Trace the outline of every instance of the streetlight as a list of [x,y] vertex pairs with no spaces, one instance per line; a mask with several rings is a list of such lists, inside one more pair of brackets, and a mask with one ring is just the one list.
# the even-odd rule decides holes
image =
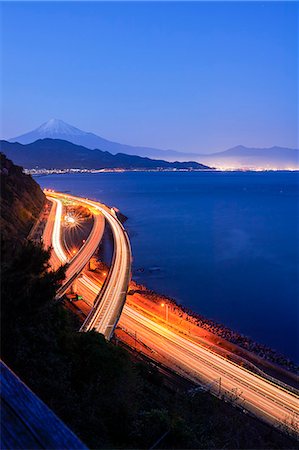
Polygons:
[[165,306],[165,317],[167,323],[168,321],[168,311],[169,305],[166,303],[161,303],[161,307],[162,307],[164,308]]

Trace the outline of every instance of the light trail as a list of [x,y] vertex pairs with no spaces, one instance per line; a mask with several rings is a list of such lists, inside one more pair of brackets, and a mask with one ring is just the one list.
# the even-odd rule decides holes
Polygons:
[[[169,367],[184,376],[196,382],[208,384],[213,380],[221,380],[221,391],[217,382],[211,389],[214,394],[221,395],[221,392],[227,395],[237,388],[241,395],[237,400],[242,407],[274,426],[284,424],[293,431],[297,429],[299,417],[299,396],[244,368],[184,336],[177,333],[147,317],[129,306],[125,305],[118,325],[127,331],[133,336],[137,333],[138,339],[142,341],[158,355],[168,362]],[[100,286],[85,274],[78,281],[78,290],[84,293],[84,298],[91,303]],[[290,420],[294,418],[294,428]]]
[[[49,196],[58,202],[57,206],[62,199],[66,199],[74,201],[81,205],[89,207],[94,216],[95,224],[100,214],[104,216],[112,230],[114,241],[114,250],[113,261],[103,289],[99,292],[94,305],[80,331],[87,331],[93,329],[103,334],[109,340],[111,337],[120,315],[126,299],[126,295],[131,276],[131,250],[129,240],[123,226],[117,218],[114,211],[99,203],[90,200],[64,194],[50,192],[46,191]],[[97,233],[94,232],[94,227],[86,242],[75,256],[69,263],[66,280],[64,284],[59,290],[56,298],[60,298],[64,294],[74,278],[79,275],[78,268],[79,266],[80,272],[91,257],[99,243]],[[60,241],[60,233],[58,233],[54,225],[53,236],[53,241],[55,241],[55,246],[54,250],[59,252],[59,258],[61,258],[60,250],[61,246]],[[57,207],[56,216],[55,224],[60,224],[62,209]],[[82,267],[82,260],[86,263]],[[88,247],[91,251],[86,251]]]
[[[246,369],[195,342],[191,339],[155,322],[155,321],[125,304],[119,323],[121,327],[133,335],[138,332],[138,339],[145,343],[158,355],[168,362],[169,367],[186,377],[199,383],[212,383],[211,390],[216,395],[223,393],[229,400],[229,395],[237,390],[236,402],[241,408],[250,412],[274,426],[284,426],[293,432],[298,431],[299,399],[297,395]],[[78,278],[77,283],[78,290],[91,305],[96,297],[96,302],[90,313],[90,325],[88,329],[97,328],[97,320],[101,318],[106,327],[106,332],[109,327],[110,313],[102,306],[109,304],[115,308],[115,292],[121,298],[126,294],[123,290],[124,282],[128,272],[125,243],[127,237],[122,227],[105,207],[101,209],[111,226],[116,246],[112,266],[102,296],[98,294],[101,286],[85,274]],[[97,209],[98,203],[85,200],[81,201]],[[221,380],[221,387],[215,384],[215,380]]]
[[56,203],[56,213],[52,237],[52,244],[54,251],[58,257],[62,264],[68,263],[68,259],[62,247],[61,242],[61,226],[62,206],[62,202],[59,200],[53,197],[48,197],[47,195],[47,199]]
[[58,257],[61,264],[68,263],[65,279],[63,284],[58,291],[56,295],[56,299],[61,298],[70,287],[71,285],[84,268],[96,250],[102,238],[104,231],[104,218],[100,213],[94,214],[94,221],[92,229],[84,244],[74,256],[69,260],[66,255],[61,243],[61,231],[62,203],[60,198],[56,198],[53,193],[49,193],[46,191],[48,199],[52,201],[56,204],[56,212],[52,234],[52,243],[54,252]]

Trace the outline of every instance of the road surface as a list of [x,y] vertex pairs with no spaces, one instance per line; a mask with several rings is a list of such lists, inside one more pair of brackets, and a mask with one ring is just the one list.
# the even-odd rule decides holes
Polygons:
[[[269,381],[243,368],[195,342],[191,338],[175,332],[166,326],[157,323],[142,313],[125,304],[119,323],[119,326],[146,344],[152,350],[154,354],[162,356],[164,361],[167,360],[170,368],[193,381],[210,385],[210,391],[219,396],[223,396],[229,400],[236,398],[233,402],[269,423],[276,426],[286,424],[292,429],[292,421],[295,429],[298,425],[299,413],[299,397]],[[83,294],[85,300],[91,303],[99,288],[95,280],[84,274],[78,281],[78,291]]]
[[94,226],[86,242],[73,259],[69,261],[64,284],[59,290],[56,297],[59,298],[63,295],[74,280],[80,273],[95,251],[99,243],[99,236],[101,232],[101,238],[104,229],[99,229],[100,225],[99,217],[105,217],[111,228],[114,241],[114,253],[111,267],[104,285],[102,289],[98,288],[98,294],[95,300],[93,308],[81,328],[81,331],[88,331],[94,329],[102,334],[109,340],[111,337],[120,315],[126,299],[127,290],[131,277],[131,250],[129,240],[126,232],[119,220],[117,218],[114,211],[99,203],[90,200],[58,193],[46,191],[47,196],[56,202],[56,214],[52,237],[52,242],[54,250],[62,263],[66,261],[66,257],[65,252],[61,244],[60,230],[61,222],[61,200],[66,199],[77,203],[89,208],[94,216]]
[[[48,198],[51,208],[44,230],[42,238],[44,247],[47,249],[51,247],[52,247],[52,238],[54,227],[56,217],[57,207],[57,203],[54,199],[50,199],[48,196]],[[50,260],[50,264],[53,269],[56,270],[61,266],[62,262],[59,258],[54,248],[52,248]]]
[[62,286],[57,292],[56,299],[61,298],[66,292],[74,281],[84,268],[96,250],[103,237],[105,223],[104,216],[99,212],[94,215],[94,221],[92,229],[85,243],[71,259],[68,258],[61,243],[61,230],[62,212],[63,208],[61,200],[51,195],[52,194],[47,192],[47,199],[53,203],[47,224],[44,231],[43,240],[45,248],[52,245],[53,249],[50,262],[56,268],[67,263],[66,276]]
[[[155,353],[166,359],[170,368],[194,381],[201,383],[209,383],[211,391],[229,400],[274,426],[285,426],[293,431],[298,429],[299,405],[299,397],[293,393],[252,372],[245,369],[193,341],[191,337],[177,333],[172,329],[158,323],[145,315],[125,305],[119,323],[120,327],[132,334],[137,334],[139,340],[145,343]],[[125,255],[126,247],[126,235],[114,221],[110,219],[115,241],[119,251],[114,256],[114,261],[110,278],[108,282],[111,287],[103,297],[98,305],[92,309],[88,317],[90,326],[84,329],[96,328],[97,321],[101,314],[106,314],[107,318],[104,323],[109,324],[109,315],[99,307],[103,302],[109,301],[113,306],[115,292],[121,296],[126,294],[123,290],[125,274],[127,270],[128,259]],[[89,278],[87,274],[83,274],[77,281],[78,292],[92,305],[95,297],[99,300],[98,293],[101,285],[93,279]],[[97,202],[88,202],[93,206]]]

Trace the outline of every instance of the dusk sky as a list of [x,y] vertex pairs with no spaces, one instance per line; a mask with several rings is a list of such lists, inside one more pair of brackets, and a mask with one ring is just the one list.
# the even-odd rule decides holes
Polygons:
[[201,152],[221,151],[239,144],[256,147],[283,146],[297,148],[297,66],[298,38],[297,19],[298,7],[295,3],[261,2],[208,2],[175,3],[143,2],[122,3],[87,2],[15,3],[2,3],[2,124],[1,137],[10,138],[31,130],[51,118],[58,118],[86,131],[91,131],[105,138],[123,143],[184,151]]

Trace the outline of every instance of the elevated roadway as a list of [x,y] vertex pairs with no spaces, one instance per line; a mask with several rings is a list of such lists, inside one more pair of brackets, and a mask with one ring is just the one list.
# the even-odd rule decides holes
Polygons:
[[67,265],[66,272],[66,276],[63,284],[58,291],[56,295],[56,299],[60,299],[66,292],[84,268],[96,250],[102,239],[104,231],[105,222],[104,217],[99,211],[93,212],[94,221],[92,229],[85,243],[73,257],[69,259],[66,254],[61,243],[61,226],[63,206],[60,198],[56,198],[51,192],[45,191],[48,200],[50,200],[53,204],[45,230],[43,240],[45,246],[49,246],[49,235],[51,232],[51,244],[54,250],[52,253],[51,258],[55,267],[65,264]]
[[[293,431],[299,431],[299,396],[266,379],[243,368],[201,345],[185,335],[177,333],[170,328],[157,322],[129,306],[125,305],[118,325],[133,336],[137,335],[139,340],[145,343],[158,356],[162,356],[167,361],[170,368],[193,381],[209,385],[210,391],[219,396],[233,402],[243,409],[248,411],[272,425],[286,427]],[[85,274],[78,281],[78,290],[83,294],[84,298],[91,303],[99,288],[98,284],[94,279]]]
[[[56,298],[61,298],[73,282],[81,272],[95,251],[102,237],[104,229],[99,218],[104,217],[111,227],[114,243],[114,250],[112,263],[106,280],[102,289],[98,288],[98,293],[93,306],[86,320],[79,331],[88,331],[94,329],[102,334],[109,340],[112,335],[119,318],[126,299],[127,290],[131,277],[131,249],[129,240],[126,231],[116,216],[115,212],[104,205],[90,200],[64,194],[46,191],[47,197],[56,202],[56,214],[53,228],[52,239],[52,244],[55,252],[62,263],[68,263],[65,282],[58,292]],[[90,209],[94,216],[94,226],[86,242],[72,259],[68,261],[64,250],[61,244],[61,236],[60,232],[62,207],[61,202],[62,199],[73,201]]]

